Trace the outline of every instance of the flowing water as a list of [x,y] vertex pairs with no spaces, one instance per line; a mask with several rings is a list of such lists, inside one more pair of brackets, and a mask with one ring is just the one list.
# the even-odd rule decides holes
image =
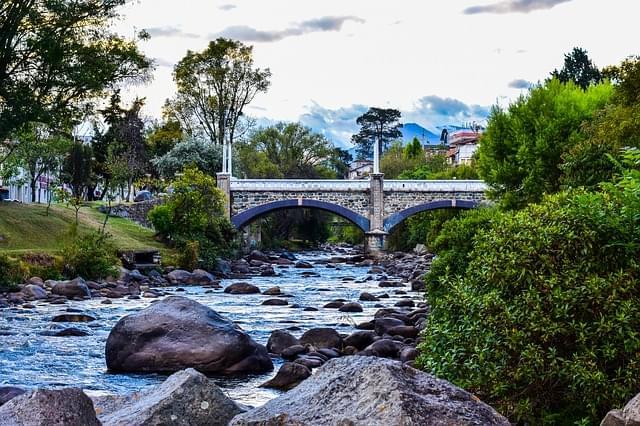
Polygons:
[[[102,298],[88,301],[71,301],[63,306],[34,301],[35,309],[15,308],[0,310],[0,386],[13,385],[28,387],[51,387],[74,386],[83,388],[93,394],[127,394],[161,382],[167,377],[155,374],[109,374],[106,369],[104,354],[105,343],[111,329],[120,318],[147,306],[155,299],[113,299],[111,305],[101,304]],[[373,305],[381,303],[389,307],[403,296],[394,294],[394,289],[380,289],[376,280],[364,281],[370,268],[341,264],[335,269],[319,264],[313,269],[302,269],[275,267],[279,277],[255,277],[249,281],[264,290],[278,285],[283,292],[294,296],[287,299],[290,305],[300,305],[297,309],[290,306],[262,306],[261,302],[273,296],[255,295],[228,295],[222,291],[188,286],[181,291],[176,287],[162,288],[166,293],[185,296],[196,300],[237,323],[257,342],[265,345],[272,330],[291,328],[291,332],[298,337],[306,330],[316,327],[333,327],[343,334],[352,332],[356,323],[371,319],[377,309]],[[267,374],[231,378],[213,377],[232,399],[245,404],[257,406],[278,395],[278,391],[257,387],[262,383],[274,376],[283,360],[275,358],[275,371]],[[339,298],[355,302],[363,291],[379,294],[388,293],[391,297],[380,302],[363,302],[364,312],[346,314],[334,309],[323,309],[322,305]],[[83,324],[63,324],[50,322],[54,315],[67,312],[70,307],[98,318],[94,322]],[[89,331],[90,335],[82,337],[56,337],[46,335],[65,326],[71,326]],[[327,252],[307,252],[298,255],[299,259],[312,262],[329,257]],[[317,272],[317,277],[303,277],[303,272]],[[303,311],[303,307],[317,307],[319,311]],[[239,280],[222,280],[223,287]],[[408,292],[417,301],[421,294]]]

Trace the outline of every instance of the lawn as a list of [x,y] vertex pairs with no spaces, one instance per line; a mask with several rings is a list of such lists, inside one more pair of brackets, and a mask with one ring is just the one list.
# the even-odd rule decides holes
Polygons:
[[[55,253],[61,250],[68,240],[71,226],[75,220],[75,209],[62,205],[52,205],[48,215],[46,215],[46,205],[8,203],[0,201],[0,251],[13,253],[34,252]],[[165,245],[155,240],[153,231],[126,219],[110,217],[105,230],[113,236],[114,242],[118,249],[159,249],[162,253],[163,257],[172,255],[172,251]],[[79,215],[79,232],[84,233],[94,229],[101,229],[105,216],[97,210],[97,206],[91,205],[81,209]]]

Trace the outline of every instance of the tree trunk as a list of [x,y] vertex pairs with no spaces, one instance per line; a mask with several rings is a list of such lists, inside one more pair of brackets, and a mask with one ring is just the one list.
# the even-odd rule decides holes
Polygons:
[[31,202],[34,203],[36,202],[36,179],[31,179],[30,183],[31,193]]

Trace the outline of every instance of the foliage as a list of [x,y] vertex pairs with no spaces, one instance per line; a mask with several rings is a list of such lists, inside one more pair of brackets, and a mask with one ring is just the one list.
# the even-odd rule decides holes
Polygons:
[[45,253],[30,252],[20,255],[20,262],[28,272],[27,277],[39,277],[46,281],[47,280],[58,280],[63,278],[62,274],[63,270],[62,259],[58,256],[53,256]]
[[331,235],[327,241],[334,243],[345,243],[355,245],[363,244],[364,240],[364,234],[360,228],[346,220],[339,218],[335,218],[330,224],[330,229]]
[[440,154],[435,154],[427,157],[419,164],[415,167],[406,169],[398,175],[398,179],[413,180],[417,180],[438,179],[441,177],[435,177],[449,170],[455,170],[448,165],[445,155]]
[[581,48],[575,47],[570,53],[565,54],[563,67],[560,71],[554,70],[551,74],[552,77],[557,79],[563,83],[573,82],[576,85],[585,90],[591,85],[600,83],[603,79],[602,73],[593,63],[589,57],[587,51]]
[[74,278],[79,276],[85,279],[100,279],[117,274],[116,266],[118,263],[115,246],[110,235],[97,231],[82,235],[78,235],[64,248],[62,253],[64,266],[64,274],[69,278]]
[[335,177],[334,173],[326,167],[325,162],[337,151],[325,137],[298,123],[281,123],[261,129],[252,134],[248,143],[242,145],[239,149],[239,156],[242,167],[241,173],[250,178],[310,178]]
[[175,145],[184,140],[185,136],[184,132],[180,123],[177,119],[168,112],[163,113],[163,122],[154,122],[148,132],[146,138],[147,150],[151,158],[160,157],[168,153]]
[[221,170],[222,160],[221,148],[209,142],[194,138],[189,138],[176,144],[170,151],[163,155],[152,160],[152,164],[159,175],[165,178],[172,178],[186,167],[190,166],[194,166],[206,173],[212,175]]
[[233,143],[237,134],[244,107],[250,103],[258,93],[266,92],[270,84],[269,79],[271,75],[269,69],[263,70],[253,67],[253,47],[245,45],[239,41],[222,38],[210,42],[205,51],[199,52],[188,51],[186,55],[174,68],[174,77],[178,90],[177,98],[168,105],[180,120],[182,127],[193,134],[202,133],[212,142],[222,145],[226,140]]
[[135,40],[125,40],[113,32],[112,24],[119,17],[118,8],[125,4],[126,0],[5,0],[0,3],[0,141],[29,122],[40,122],[48,125],[66,127],[83,112],[86,102],[102,95],[105,90],[125,81],[138,81],[144,79],[151,67],[151,61],[138,50],[136,42],[148,35],[143,33]]
[[[489,227],[472,238],[460,220],[445,228],[449,233],[456,228],[454,245],[468,251],[471,240],[470,261],[465,271],[448,272],[440,282],[447,290],[429,293],[431,312],[420,349],[419,366],[472,392],[517,423],[540,424],[572,424],[577,421],[597,423],[611,407],[621,407],[640,388],[640,336],[640,296],[637,290],[640,253],[640,195],[638,170],[628,171],[617,185],[609,184],[602,193],[573,191],[547,197],[538,205],[532,205],[519,212],[497,216],[489,222]],[[640,154],[629,155],[629,162],[640,164]]]
[[380,141],[379,152],[380,156],[387,147],[390,142],[399,138],[403,135],[399,129],[403,126],[399,122],[401,115],[400,111],[393,109],[387,109],[372,107],[361,116],[357,118],[357,123],[361,128],[358,134],[353,135],[351,140],[357,147],[357,159],[367,159],[373,157],[373,151],[376,141]]
[[18,261],[11,259],[4,253],[0,253],[0,290],[16,290],[18,285],[27,278],[25,272]]
[[501,213],[495,208],[481,208],[463,212],[456,218],[442,223],[440,230],[435,238],[429,240],[428,248],[432,252],[437,254],[425,279],[429,296],[439,295],[446,290],[447,282],[463,274],[466,270],[469,262],[475,236],[479,232],[490,227],[493,221],[497,219]]
[[390,179],[395,179],[403,173],[417,168],[426,162],[424,155],[414,156],[412,153],[410,157],[407,152],[411,145],[404,148],[401,141],[395,141],[383,155],[380,161],[380,166],[381,172],[385,174],[385,178]]
[[340,179],[347,179],[349,174],[350,166],[353,159],[351,154],[346,150],[342,149],[338,147],[334,147],[328,158],[326,161],[328,168],[334,171],[337,178]]
[[193,245],[196,241],[199,252],[198,261],[202,267],[213,269],[218,256],[232,248],[233,228],[224,214],[224,195],[216,186],[215,179],[194,167],[186,167],[182,176],[173,182],[173,191],[163,205],[154,207],[149,214],[149,218],[156,230],[173,243],[184,253],[193,251]]
[[418,138],[414,137],[412,141],[405,147],[404,153],[404,157],[408,160],[420,159],[425,156],[424,149]]
[[540,201],[543,195],[558,192],[561,186],[562,164],[562,155],[583,138],[579,127],[583,122],[592,118],[595,112],[605,106],[611,97],[613,87],[608,83],[594,84],[583,90],[571,82],[564,84],[554,78],[543,85],[531,89],[528,96],[522,96],[505,111],[497,107],[492,110],[486,131],[481,138],[477,164],[480,175],[491,187],[490,195],[500,198],[502,206],[508,208],[520,208],[528,203]]

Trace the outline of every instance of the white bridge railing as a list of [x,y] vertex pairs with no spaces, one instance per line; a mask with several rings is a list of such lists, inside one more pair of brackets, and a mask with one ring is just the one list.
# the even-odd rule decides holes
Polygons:
[[[370,182],[366,180],[313,180],[291,179],[232,179],[230,183],[231,191],[274,191],[278,192],[285,191],[294,191],[307,192],[311,191],[364,192],[370,190]],[[488,189],[486,184],[479,180],[384,180],[384,191],[411,192],[483,192]]]

